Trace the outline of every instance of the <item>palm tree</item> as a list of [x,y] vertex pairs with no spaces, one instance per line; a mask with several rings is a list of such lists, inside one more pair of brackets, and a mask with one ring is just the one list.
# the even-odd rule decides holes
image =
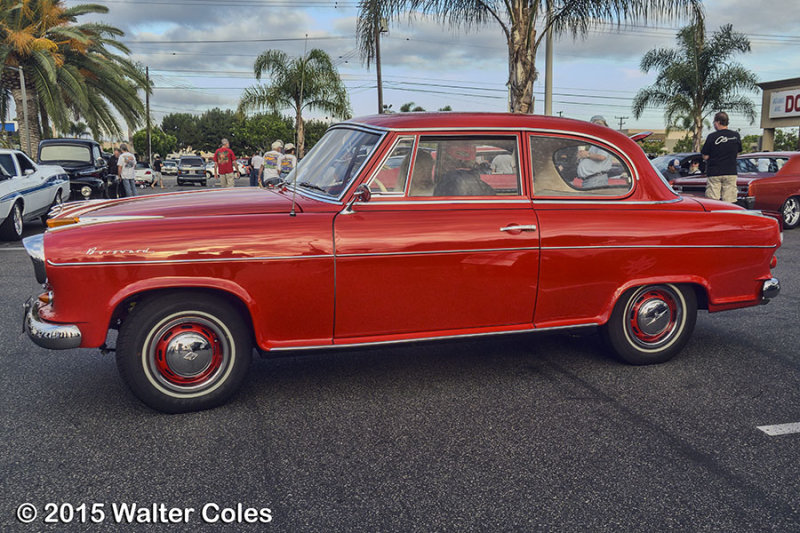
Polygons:
[[425,109],[417,105],[413,102],[408,102],[404,104],[400,108],[400,112],[424,112]]
[[[677,17],[684,13],[701,10],[701,0],[391,0],[360,0],[357,33],[362,56],[368,64],[373,60],[382,19],[397,19],[410,10],[418,10],[452,26],[470,28],[483,25],[492,21],[499,24],[505,35],[508,51],[508,80],[511,112],[531,113],[533,105],[533,85],[538,75],[535,65],[536,52],[548,30],[558,33],[570,32],[574,36],[585,35],[589,28],[601,22],[613,21],[618,24]],[[542,27],[537,35],[537,25]]]
[[87,125],[83,122],[71,122],[70,123],[65,133],[73,137],[79,138],[88,133],[87,129]]
[[320,49],[312,49],[307,55],[297,58],[291,58],[281,50],[266,50],[254,62],[254,74],[259,81],[266,72],[271,76],[271,83],[264,85],[258,85],[245,89],[239,104],[239,110],[243,113],[265,109],[275,112],[290,109],[294,110],[297,141],[297,155],[302,158],[305,143],[303,111],[314,109],[342,119],[349,118],[351,112],[345,87],[329,55]]
[[757,77],[739,64],[731,61],[733,54],[750,52],[750,43],[744,34],[734,32],[730,24],[722,26],[719,31],[713,33],[710,40],[705,39],[705,25],[701,16],[693,24],[680,30],[677,36],[678,47],[674,49],[661,48],[648,51],[642,59],[640,67],[645,73],[654,70],[658,72],[655,83],[639,91],[633,101],[633,115],[638,119],[649,106],[665,106],[665,120],[668,125],[679,124],[683,117],[689,117],[689,128],[692,133],[694,151],[700,151],[704,124],[708,116],[719,110],[743,113],[753,124],[756,116],[755,104],[744,94],[757,90]]
[[19,116],[23,108],[20,69],[24,75],[28,114],[27,121],[21,116],[20,139],[24,147],[30,138],[34,158],[42,130],[48,131],[51,119],[58,130],[67,130],[71,116],[82,117],[95,135],[105,133],[120,135],[122,131],[113,111],[119,112],[130,128],[140,123],[144,114],[144,107],[137,91],[149,88],[142,69],[115,50],[127,55],[130,51],[116,39],[124,33],[111,26],[98,23],[76,24],[77,18],[82,15],[109,12],[106,7],[95,5],[65,6],[62,0],[0,0],[0,64],[3,68],[0,80],[5,87],[10,87]]

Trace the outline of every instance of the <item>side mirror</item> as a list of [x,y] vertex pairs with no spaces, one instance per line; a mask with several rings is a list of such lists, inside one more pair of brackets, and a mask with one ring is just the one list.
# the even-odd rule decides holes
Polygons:
[[29,176],[35,173],[35,170],[31,169],[25,169],[23,173],[25,176]]
[[371,192],[369,188],[364,184],[360,184],[356,189],[351,199],[346,206],[342,213],[343,214],[350,214],[354,212],[352,208],[353,204],[357,201],[362,202],[368,202],[371,198]]

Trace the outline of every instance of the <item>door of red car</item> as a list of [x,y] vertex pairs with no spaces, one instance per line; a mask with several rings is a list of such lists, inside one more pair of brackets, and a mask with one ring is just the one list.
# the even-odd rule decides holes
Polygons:
[[[339,213],[334,221],[336,264],[335,342],[344,343],[361,340],[477,333],[505,328],[516,329],[533,321],[539,263],[539,240],[536,216],[526,196],[520,176],[519,138],[515,135],[448,135],[399,138],[368,182],[374,196],[367,202],[355,203],[352,214]],[[503,151],[506,174],[492,173],[485,161],[475,159],[482,148],[486,154],[489,146]]]

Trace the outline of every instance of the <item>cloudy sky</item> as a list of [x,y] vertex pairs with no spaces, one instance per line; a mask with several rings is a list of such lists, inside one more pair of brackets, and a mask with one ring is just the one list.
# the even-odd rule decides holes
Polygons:
[[[100,19],[125,31],[124,43],[131,48],[133,59],[149,67],[156,88],[150,103],[156,122],[170,112],[200,113],[212,107],[235,108],[242,89],[257,83],[251,70],[258,54],[273,47],[294,56],[302,54],[305,48],[322,48],[333,58],[348,89],[355,116],[377,112],[375,68],[367,69],[359,58],[355,36],[357,10],[355,1],[292,0],[93,0],[111,10]],[[410,100],[430,111],[449,105],[456,111],[506,111],[507,49],[500,28],[494,23],[474,31],[454,30],[419,16],[412,21],[392,22],[381,44],[385,102],[396,110]],[[659,21],[618,31],[611,27],[601,27],[576,42],[570,36],[556,41],[554,65],[554,112],[582,120],[601,113],[617,128],[621,116],[625,127],[664,128],[663,111],[651,110],[638,120],[632,119],[631,102],[637,90],[652,83],[654,75],[641,73],[638,66],[642,55],[651,48],[675,45],[674,35],[683,21]],[[752,52],[735,58],[763,81],[800,77],[800,14],[795,0],[708,0],[705,4],[709,32],[729,22],[751,39]],[[745,133],[758,133],[758,121],[751,127],[744,118],[733,115],[731,125]],[[536,85],[535,112],[543,112],[543,75]],[[544,45],[535,64],[544,70]],[[752,96],[760,109],[760,93]],[[87,2],[67,0],[68,5]]]

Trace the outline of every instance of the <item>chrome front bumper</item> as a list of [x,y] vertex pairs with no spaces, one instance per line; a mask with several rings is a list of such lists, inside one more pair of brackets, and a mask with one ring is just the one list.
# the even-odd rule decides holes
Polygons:
[[762,288],[762,299],[764,303],[768,302],[771,299],[778,296],[780,292],[780,281],[776,278],[771,278],[764,281]]
[[39,316],[39,310],[41,303],[38,299],[31,297],[24,305],[23,330],[34,343],[43,348],[60,350],[61,349],[70,349],[80,347],[82,336],[80,329],[75,325],[56,324],[44,321]]

